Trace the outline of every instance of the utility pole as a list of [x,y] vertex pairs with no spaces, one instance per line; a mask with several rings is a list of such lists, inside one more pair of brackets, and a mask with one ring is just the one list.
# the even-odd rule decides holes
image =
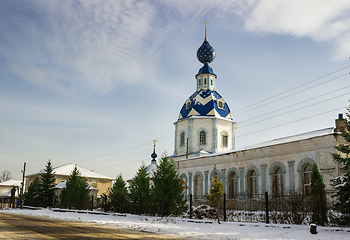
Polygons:
[[24,182],[25,176],[26,162],[24,162],[24,167],[22,171],[23,175],[22,181],[21,186],[22,184],[21,188],[20,195],[20,208],[23,209],[23,194]]

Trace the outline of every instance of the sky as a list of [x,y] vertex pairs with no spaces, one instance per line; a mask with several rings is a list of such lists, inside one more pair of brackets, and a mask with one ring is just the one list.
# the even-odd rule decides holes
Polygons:
[[[349,239],[350,232],[350,228],[338,227],[327,227],[317,226],[317,234],[310,234],[310,225],[275,224],[240,222],[222,222],[219,224],[215,221],[207,219],[202,220],[194,219],[191,220],[184,218],[141,216],[128,214],[123,214],[99,215],[82,213],[82,211],[77,212],[58,212],[47,209],[36,210],[22,209],[11,209],[7,210],[2,210],[3,213],[17,214],[50,218],[67,221],[82,222],[98,225],[102,227],[104,226],[142,231],[150,233],[163,234],[169,235],[169,239],[185,238],[186,239],[196,239],[247,240],[251,239],[258,240],[276,239],[291,240],[299,239],[310,240],[330,240],[334,239],[341,240]],[[0,233],[0,237],[6,238],[10,238],[9,231]],[[37,234],[35,231],[33,234]]]
[[150,164],[154,138],[157,142],[156,151],[159,157],[164,153],[173,155],[174,126],[182,106],[186,100],[196,89],[195,76],[202,65],[196,58],[196,52],[203,42],[205,25],[203,21],[208,21],[208,40],[216,52],[216,59],[210,64],[217,76],[217,90],[229,105],[233,118],[237,122],[236,139],[236,149],[278,138],[333,126],[339,113],[345,114],[350,96],[350,0],[331,1],[323,0],[296,1],[240,0],[226,1],[192,0],[143,1],[129,0],[122,1],[34,0],[1,0],[0,8],[0,171],[9,170],[15,179],[21,179],[23,166],[26,161],[26,173],[30,174],[42,170],[50,159],[54,167],[71,163],[113,178],[121,173],[124,179],[132,178],[142,163]]

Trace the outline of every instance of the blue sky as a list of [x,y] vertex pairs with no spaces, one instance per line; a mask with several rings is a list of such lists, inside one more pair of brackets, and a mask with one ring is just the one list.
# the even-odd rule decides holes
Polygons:
[[15,179],[20,179],[23,162],[27,162],[27,173],[32,173],[44,168],[49,158],[55,166],[72,163],[114,178],[121,172],[125,179],[131,178],[143,162],[150,163],[153,144],[152,139],[158,139],[157,152],[159,156],[166,150],[169,155],[173,154],[174,126],[183,103],[196,90],[194,76],[202,65],[196,58],[196,52],[204,39],[204,21],[208,21],[208,40],[216,51],[216,58],[210,65],[218,76],[217,90],[229,104],[233,117],[238,124],[236,143],[237,148],[277,138],[332,126],[339,113],[345,113],[350,95],[350,4],[349,0],[329,1],[324,0],[232,1],[182,0],[166,1],[40,1],[30,0],[22,1],[2,0],[0,6],[0,171],[9,170]]

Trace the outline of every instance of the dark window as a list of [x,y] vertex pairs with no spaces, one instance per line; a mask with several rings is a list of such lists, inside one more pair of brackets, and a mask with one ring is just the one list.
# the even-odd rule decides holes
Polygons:
[[222,143],[223,147],[227,147],[228,145],[228,138],[227,134],[223,134],[222,137]]
[[274,197],[279,197],[283,196],[284,192],[284,174],[282,168],[278,167],[275,171],[273,177],[273,191]]
[[304,165],[302,171],[302,179],[303,193],[307,195],[310,194],[311,177],[312,171],[312,165],[310,164],[306,164],[308,165]]
[[257,176],[255,171],[254,170],[250,170],[247,175],[247,184],[248,198],[256,198],[257,190]]
[[180,138],[180,146],[184,146],[185,144],[185,134],[186,133],[182,132]]
[[200,143],[198,144],[202,145],[206,145],[206,132],[205,131],[201,131],[200,134]]
[[229,176],[229,184],[228,182],[229,188],[229,196],[230,198],[234,198],[237,197],[238,191],[237,183],[238,183],[237,179],[237,175],[233,172],[231,172]]

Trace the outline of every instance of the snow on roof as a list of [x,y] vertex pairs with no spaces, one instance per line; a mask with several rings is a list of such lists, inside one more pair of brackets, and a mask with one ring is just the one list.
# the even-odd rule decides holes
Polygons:
[[334,132],[334,127],[330,127],[328,128],[322,129],[308,132],[290,136],[279,138],[274,139],[269,141],[254,145],[249,146],[238,150],[245,150],[245,148],[250,149],[256,148],[269,146],[286,143],[297,141],[305,140],[308,139],[318,137],[327,135],[335,133]]
[[[147,171],[149,177],[152,179],[154,178],[154,174],[155,174],[157,168],[157,164],[155,162],[151,162],[151,164],[145,167]],[[132,182],[134,180],[134,176],[133,178],[126,180],[128,182]]]
[[[89,178],[106,179],[110,180],[114,180],[114,178],[111,178],[97,173],[90,170],[85,169],[78,166],[77,167],[77,168],[80,173],[82,177]],[[69,176],[73,170],[76,165],[74,164],[67,164],[65,165],[53,168],[53,172],[57,175]],[[26,176],[26,177],[36,175],[44,172],[44,170],[42,170],[39,172],[27,175]]]
[[20,186],[22,181],[20,180],[19,180],[12,179],[4,182],[0,182],[0,186],[9,186],[7,187],[16,186]]
[[[231,150],[226,152],[216,153],[204,156],[200,156],[191,158],[191,159],[200,158],[211,156],[223,155],[235,152],[237,152],[249,150],[257,148],[272,146],[276,145],[281,144],[298,141],[305,140],[313,138],[318,137],[334,134],[334,127],[328,127],[330,128],[321,129],[304,133],[299,134],[280,138],[275,139],[265,142],[254,145],[252,145],[238,149]],[[178,161],[182,161],[187,159],[179,159],[181,160],[176,160]]]
[[[62,181],[62,182],[57,184],[54,188],[55,189],[62,189],[66,188],[66,181]],[[98,192],[98,189],[93,187],[88,181],[87,183],[89,187],[89,190],[97,190]]]
[[[4,198],[11,197],[11,191],[12,190],[8,191],[0,195],[0,198]],[[15,193],[15,197],[18,198],[19,197],[18,192],[16,189]]]

